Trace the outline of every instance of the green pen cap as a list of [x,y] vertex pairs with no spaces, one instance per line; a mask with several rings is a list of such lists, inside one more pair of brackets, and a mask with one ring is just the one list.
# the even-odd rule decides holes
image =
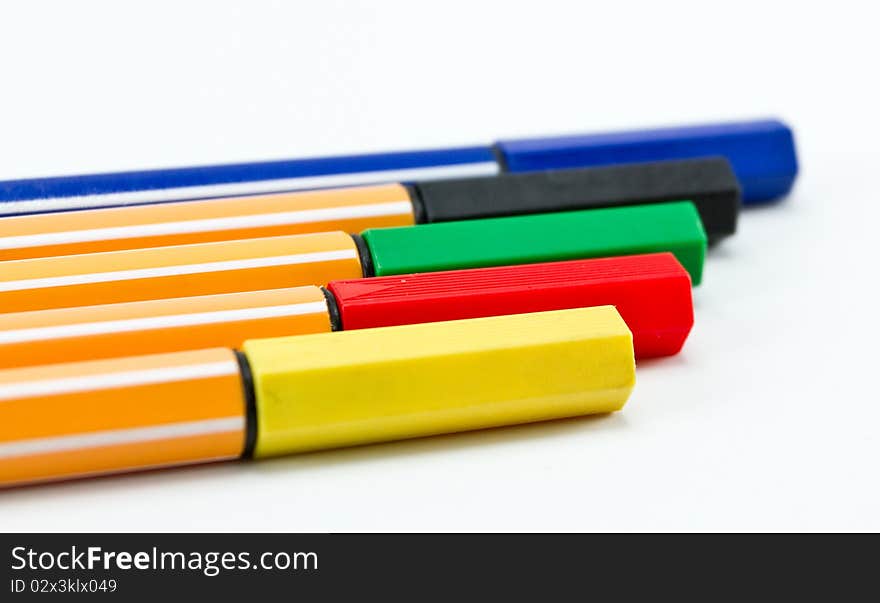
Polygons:
[[373,273],[378,276],[603,257],[663,252],[672,252],[688,272],[694,285],[700,284],[707,243],[706,234],[695,206],[689,201],[676,202],[452,222],[366,230],[362,235],[371,256]]

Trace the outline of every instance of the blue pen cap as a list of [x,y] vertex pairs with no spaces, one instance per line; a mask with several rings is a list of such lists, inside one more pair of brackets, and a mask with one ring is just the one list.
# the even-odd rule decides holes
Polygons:
[[611,164],[693,158],[704,156],[724,156],[729,160],[741,185],[744,203],[760,203],[775,200],[787,194],[792,187],[798,171],[795,143],[791,129],[779,120],[763,120],[731,123],[542,138],[499,141],[495,148],[506,169],[511,172],[524,172]]

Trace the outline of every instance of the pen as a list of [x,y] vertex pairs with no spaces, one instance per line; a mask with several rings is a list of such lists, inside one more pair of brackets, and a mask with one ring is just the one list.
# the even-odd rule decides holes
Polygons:
[[0,218],[0,260],[22,259],[339,230],[355,234],[371,228],[606,207],[686,200],[694,202],[710,241],[735,233],[739,206],[739,185],[727,161],[719,157],[693,160],[660,162],[430,182],[420,182],[407,186],[397,184],[148,205]]
[[394,182],[408,182],[603,165],[712,156],[727,157],[741,183],[744,203],[766,202],[784,196],[792,187],[798,168],[792,131],[779,120],[750,121],[569,136],[503,140],[491,145],[428,151],[394,152],[352,156],[303,159],[18,180],[0,182],[0,214],[21,214],[298,190]]
[[613,411],[623,407],[635,383],[631,333],[613,306],[596,307],[248,341],[239,352],[223,348],[4,370],[0,371],[0,483],[5,485],[242,458],[258,458]]
[[694,321],[690,277],[671,253],[653,254],[335,281],[322,288],[314,286],[15,313],[0,314],[0,369],[111,358],[221,347],[240,348],[247,339],[360,329],[605,305],[615,306],[632,333],[636,359],[673,355],[681,349]]
[[671,251],[690,274],[694,286],[700,282],[707,240],[698,214],[692,202],[676,202],[476,220],[368,230],[361,236],[337,232],[306,234],[0,262],[0,310],[14,312],[283,288],[304,285],[323,285],[334,280],[569,260]]

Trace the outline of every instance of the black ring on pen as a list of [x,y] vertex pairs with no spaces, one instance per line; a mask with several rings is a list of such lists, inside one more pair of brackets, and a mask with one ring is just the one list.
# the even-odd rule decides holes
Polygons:
[[414,223],[419,224],[428,223],[424,202],[418,184],[405,184],[404,186],[408,193],[413,207]]
[[320,287],[321,290],[326,300],[331,328],[332,331],[339,331],[343,330],[341,319],[341,316],[337,300],[331,291],[324,287]]
[[365,279],[375,275],[371,253],[368,245],[361,235],[357,234],[350,234],[355,243],[359,255],[362,268],[362,274]]
[[495,143],[497,144],[492,145],[491,150],[500,169],[501,173],[509,173],[509,166],[505,155],[499,144]]
[[234,354],[239,365],[242,382],[246,411],[245,441],[242,456],[243,460],[253,458],[257,437],[257,418],[256,399],[252,373],[250,364],[245,354],[235,349]]

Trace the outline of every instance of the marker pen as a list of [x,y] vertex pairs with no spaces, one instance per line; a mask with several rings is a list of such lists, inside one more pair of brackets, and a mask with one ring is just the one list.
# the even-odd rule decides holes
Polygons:
[[409,186],[397,184],[148,205],[0,218],[0,260],[23,259],[338,230],[355,233],[374,227],[387,227],[493,217],[687,200],[695,203],[710,241],[734,233],[739,209],[739,186],[728,162],[720,157],[703,159],[649,163],[416,183]]
[[0,262],[0,310],[16,312],[273,289],[305,285],[322,285],[334,280],[557,261],[662,252],[672,252],[690,274],[693,284],[699,284],[707,241],[697,211],[690,201],[566,212],[366,230],[362,236],[336,232],[284,236]]
[[251,457],[258,458],[620,410],[633,389],[635,370],[630,332],[614,307],[605,306],[249,341],[240,353],[224,348],[5,370],[0,371],[0,483],[5,485]]
[[679,352],[693,324],[690,276],[671,253],[653,254],[349,280],[331,282],[324,289],[314,286],[4,314],[0,314],[0,369],[113,358],[123,355],[142,355],[220,347],[240,348],[247,339],[370,328],[606,305],[614,305],[632,332],[636,358],[646,358],[671,355]]
[[22,214],[174,201],[392,182],[412,182],[589,166],[714,156],[727,157],[741,183],[745,203],[770,201],[789,192],[798,170],[792,131],[777,119],[558,137],[504,140],[488,146],[262,162],[18,180],[0,182],[0,214]]

